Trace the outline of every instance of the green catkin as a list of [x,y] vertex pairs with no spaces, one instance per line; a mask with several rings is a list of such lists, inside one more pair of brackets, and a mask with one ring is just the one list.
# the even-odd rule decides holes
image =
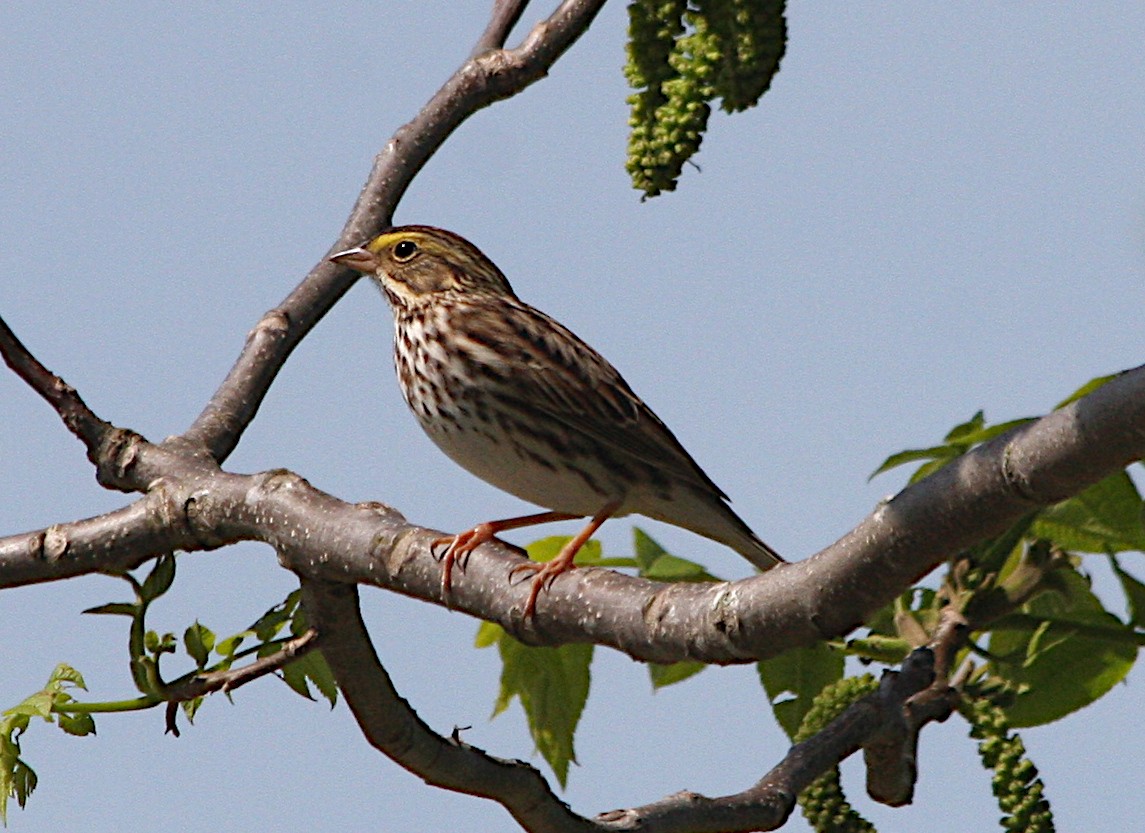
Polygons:
[[1054,824],[1050,805],[1044,794],[1044,786],[1032,761],[1025,757],[1024,745],[1017,733],[1011,733],[1005,711],[988,697],[965,697],[959,710],[971,725],[970,737],[978,740],[979,754],[984,765],[993,770],[992,788],[1003,814],[1000,820],[1001,827],[1010,833],[1054,833]]
[[660,162],[661,150],[657,136],[657,113],[667,100],[662,86],[676,76],[676,71],[668,61],[677,39],[684,32],[684,16],[687,6],[686,0],[637,0],[629,5],[629,39],[627,47],[627,60],[624,71],[629,84],[635,91],[627,100],[631,108],[628,159],[626,166],[635,187],[652,196],[657,195],[666,183]]
[[636,188],[651,196],[674,189],[683,167],[699,149],[711,111],[711,102],[719,96],[723,110],[734,112],[754,106],[768,87],[785,49],[786,35],[783,0],[693,0],[690,6],[687,0],[634,0],[629,6],[629,38],[625,76],[635,92],[629,96],[631,129],[626,167]]
[[786,43],[786,29],[783,0],[697,0],[699,6],[709,21],[721,58],[719,70],[714,82],[714,93],[722,98],[721,108],[730,113],[744,110],[755,105],[770,85],[785,51]]
[[[798,802],[808,823],[821,833],[875,833],[875,827],[855,811],[846,800],[841,785],[838,767],[819,777],[800,794]],[[802,722],[794,740],[800,742],[814,736],[858,699],[878,690],[878,683],[872,675],[842,679],[826,687],[817,695]]]

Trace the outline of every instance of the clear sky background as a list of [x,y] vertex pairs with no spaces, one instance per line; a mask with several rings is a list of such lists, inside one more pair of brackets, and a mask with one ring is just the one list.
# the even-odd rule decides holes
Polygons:
[[[676,192],[642,204],[623,171],[625,4],[613,1],[546,80],[469,120],[416,180],[395,219],[445,226],[470,238],[501,266],[522,298],[556,316],[605,354],[662,417],[765,540],[794,560],[832,543],[904,482],[901,474],[865,479],[891,451],[931,444],[981,407],[993,421],[1043,413],[1089,378],[1141,363],[1145,290],[1145,4],[793,3],[787,57],[761,108],[733,117],[715,113],[701,153]],[[45,4],[9,0],[0,7],[0,312],[45,364],[66,377],[102,417],[156,439],[185,430],[238,354],[247,331],[290,290],[333,241],[377,152],[466,56],[486,23],[487,3],[419,2],[296,4]],[[498,805],[429,788],[367,747],[345,708],[308,703],[271,679],[208,702],[180,739],[164,736],[161,711],[100,719],[97,738],[76,739],[34,724],[23,746],[42,783],[26,811],[10,810],[12,832],[155,830],[511,831],[515,825]],[[379,293],[361,281],[296,351],[227,467],[242,472],[286,466],[347,501],[379,499],[399,507],[413,522],[452,531],[521,511],[525,505],[464,473],[430,445],[404,407],[390,368],[390,315]],[[652,696],[645,667],[599,648],[566,800],[584,814],[646,802],[684,788],[716,795],[745,789],[787,749],[750,666],[715,670]],[[365,613],[381,657],[402,693],[438,732],[469,725],[465,739],[498,755],[536,761],[519,708],[489,722],[500,667],[494,651],[473,651],[474,619],[376,590],[364,590]],[[130,697],[124,619],[80,616],[81,609],[127,596],[122,581],[94,577],[0,593],[0,708],[36,691],[60,660],[80,668],[97,699]],[[1024,732],[1063,831],[1118,829],[1141,817],[1140,674],[1091,708],[1056,724]],[[82,450],[51,410],[10,374],[0,372],[0,535],[115,509],[125,498],[98,488]],[[196,617],[221,634],[240,630],[297,585],[266,546],[250,545],[181,557],[177,586],[155,611],[154,627],[180,632]],[[844,768],[850,794],[883,830],[991,830],[998,812],[961,720],[924,731],[915,806],[891,811],[863,800],[860,767]],[[625,518],[604,526],[606,552],[628,554],[634,521],[672,550],[729,577],[749,575],[749,565],[721,546],[671,527]],[[1100,558],[1086,560],[1102,591],[1112,587]],[[543,2],[524,16],[529,25],[549,9]]]

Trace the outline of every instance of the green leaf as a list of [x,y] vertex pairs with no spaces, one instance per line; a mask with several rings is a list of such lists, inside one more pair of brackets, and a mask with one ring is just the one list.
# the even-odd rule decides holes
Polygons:
[[500,639],[505,633],[504,629],[500,625],[491,622],[483,621],[479,625],[475,639],[475,648],[485,648],[498,644]]
[[1080,399],[1096,390],[1121,374],[1116,373],[1104,376],[1096,377],[1083,385],[1077,390],[1057,405],[1054,410],[1058,410]]
[[588,695],[590,679],[589,668],[593,652],[592,644],[569,644],[554,648],[526,646],[504,633],[498,643],[503,664],[500,692],[494,707],[493,716],[503,712],[515,696],[519,699],[526,715],[530,731],[537,749],[549,764],[562,787],[566,784],[569,763],[575,761],[573,737]]
[[686,582],[717,581],[716,577],[707,572],[703,566],[695,562],[669,554],[659,543],[641,529],[633,527],[635,559],[641,576],[652,580],[670,582],[688,581]]
[[8,750],[0,747],[0,823],[7,824],[7,802],[10,796],[16,798],[19,807],[24,808],[28,798],[36,787],[38,779],[34,771],[16,755],[19,750],[17,745],[15,753],[9,754]]
[[193,723],[198,710],[205,701],[205,697],[202,696],[183,701],[180,704],[189,723]]
[[216,643],[215,648],[215,653],[222,657],[232,657],[246,637],[251,634],[245,631],[244,632],[230,636]]
[[945,437],[946,443],[961,442],[963,437],[973,434],[981,430],[985,424],[984,412],[979,410],[966,422],[958,425],[951,429]]
[[1015,551],[1021,546],[1039,512],[1031,512],[1021,518],[999,535],[973,545],[970,549],[975,564],[986,572],[999,572],[1014,555]]
[[947,435],[945,444],[928,448],[904,450],[888,457],[881,466],[869,476],[869,480],[886,471],[901,465],[918,460],[929,461],[913,473],[908,482],[913,484],[966,453],[975,446],[988,441],[1016,427],[1033,421],[1033,418],[1022,418],[987,427],[984,421],[983,414],[980,410],[972,419],[952,429]]
[[866,637],[855,638],[847,641],[844,647],[846,654],[859,657],[864,660],[879,662],[887,664],[896,664],[902,661],[912,649],[911,644],[906,639],[878,634],[872,634]]
[[281,670],[281,678],[291,690],[303,697],[310,700],[314,699],[310,691],[305,672],[302,666],[302,659],[284,665]]
[[990,426],[983,426],[976,430],[963,433],[958,437],[957,442],[963,449],[963,453],[972,447],[986,442],[1019,426],[1036,421],[1036,418],[1020,418]]
[[47,720],[51,720],[52,709],[55,699],[53,692],[45,689],[27,697],[20,703],[4,711],[4,715],[21,715],[41,717]]
[[994,630],[989,647],[997,674],[1013,684],[1019,691],[1007,712],[1013,727],[1035,726],[1054,721],[1095,701],[1123,679],[1133,665],[1137,651],[1132,630],[1104,609],[1084,578],[1074,570],[1061,570],[1058,574],[1063,593],[1043,593],[1022,608],[1026,613],[1043,621],[1035,630]]
[[811,647],[794,649],[772,659],[757,663],[757,670],[778,722],[788,736],[793,739],[815,698],[827,685],[839,680],[843,677],[844,663],[844,654],[825,643],[819,643]]
[[1145,526],[1142,519],[1142,499],[1128,473],[1121,471],[1107,477],[1073,497],[1041,512],[1033,526],[1033,534],[1047,539],[1068,550],[1101,553],[1112,553],[1130,550],[1145,550]]
[[653,688],[658,689],[680,682],[706,669],[707,665],[700,662],[684,661],[667,664],[648,663],[648,668]]
[[327,700],[332,708],[336,705],[338,690],[336,680],[324,656],[320,650],[313,650],[301,659],[307,677]]
[[83,736],[96,734],[96,726],[93,716],[89,713],[73,713],[61,712],[57,714],[58,727],[68,734],[75,736]]
[[198,668],[202,669],[206,666],[208,657],[215,644],[215,633],[197,620],[187,628],[184,634],[184,645],[187,652],[196,663]]
[[[531,560],[539,562],[549,562],[558,555],[565,544],[572,540],[572,536],[550,536],[533,542],[527,545],[525,549]],[[575,559],[576,564],[586,566],[593,565],[602,558],[602,547],[599,541],[590,538],[579,550]]]
[[907,463],[919,460],[932,460],[939,459],[946,461],[956,456],[958,452],[950,446],[946,445],[920,449],[907,449],[891,455],[874,471],[868,476],[868,482],[880,474]]
[[100,615],[121,615],[131,617],[138,615],[140,608],[139,604],[131,603],[114,602],[90,608],[82,611],[85,614]]
[[71,666],[61,662],[53,671],[48,680],[48,687],[57,690],[61,690],[65,688],[73,686],[86,690],[86,686],[81,673]]
[[174,581],[176,569],[176,562],[174,553],[166,553],[158,557],[154,566],[144,581],[140,591],[141,601],[150,602],[165,594]]
[[1111,558],[1112,566],[1121,584],[1127,599],[1131,623],[1138,628],[1145,627],[1145,584],[1124,570],[1116,558]]
[[173,653],[175,650],[175,639],[174,634],[168,632],[160,636],[156,631],[148,630],[145,635],[144,640],[144,645],[147,652],[153,655],[158,655],[166,653]]
[[300,597],[300,591],[293,591],[280,603],[267,610],[258,620],[251,625],[248,631],[252,633],[261,641],[265,642],[276,638],[285,624],[293,619]]

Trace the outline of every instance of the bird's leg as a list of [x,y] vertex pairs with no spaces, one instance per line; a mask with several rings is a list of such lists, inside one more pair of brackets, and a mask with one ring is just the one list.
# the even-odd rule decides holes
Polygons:
[[530,595],[525,606],[524,617],[528,620],[534,613],[537,600],[542,590],[547,590],[558,575],[573,569],[575,556],[581,548],[599,528],[620,506],[620,501],[613,501],[602,508],[576,536],[566,543],[556,557],[545,563],[530,562],[513,567],[510,572],[510,577],[520,571],[529,571],[534,573]]
[[470,529],[453,536],[445,536],[431,541],[431,550],[442,544],[449,545],[442,557],[443,567],[441,584],[443,596],[448,600],[450,593],[453,567],[456,562],[461,569],[469,553],[483,543],[495,540],[524,554],[520,548],[500,541],[495,537],[498,533],[528,526],[578,518],[583,516],[573,514],[551,511],[482,523]]

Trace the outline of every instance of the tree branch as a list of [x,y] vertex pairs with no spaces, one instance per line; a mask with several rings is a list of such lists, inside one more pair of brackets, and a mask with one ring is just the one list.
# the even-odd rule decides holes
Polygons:
[[517,23],[528,4],[529,0],[495,0],[493,12],[485,31],[479,39],[470,57],[476,57],[488,50],[502,48],[509,34]]
[[[981,446],[889,500],[841,540],[813,557],[740,582],[660,584],[598,568],[580,569],[559,578],[541,600],[535,617],[527,621],[521,616],[529,584],[511,584],[509,574],[521,556],[496,544],[483,545],[471,555],[451,594],[452,607],[498,623],[522,640],[535,644],[590,642],[611,646],[643,661],[670,662],[688,659],[720,664],[741,663],[774,656],[792,647],[844,635],[945,558],[996,532],[1037,506],[1053,503],[1082,489],[1140,457],[1145,435],[1145,367],[1124,373],[1085,398]],[[318,490],[288,471],[242,476],[222,471],[210,457],[176,438],[158,445],[137,441],[123,477],[148,494],[144,502],[113,517],[119,528],[110,527],[111,516],[0,539],[0,588],[123,567],[173,549],[204,550],[243,540],[260,540],[276,548],[284,565],[300,575],[339,582],[371,584],[442,605],[441,566],[429,546],[442,533],[409,524],[394,510],[380,504],[350,505]]]
[[586,831],[593,827],[577,816],[555,795],[538,771],[524,762],[499,759],[461,741],[456,730],[450,739],[432,731],[397,692],[375,653],[361,618],[356,587],[303,579],[303,601],[308,619],[320,634],[323,653],[358,724],[369,743],[384,754],[431,785],[497,800],[529,831]]
[[[933,650],[920,648],[911,654],[899,672],[885,672],[878,692],[858,701],[814,737],[791,748],[784,760],[747,791],[713,799],[684,791],[645,806],[605,813],[592,820],[575,815],[551,790],[538,771],[524,762],[499,759],[461,741],[456,730],[450,739],[433,732],[398,694],[374,652],[360,615],[356,589],[349,585],[303,580],[303,601],[309,619],[321,635],[323,653],[364,735],[375,748],[432,785],[498,801],[528,831],[727,831],[774,830],[784,823],[795,806],[796,796],[816,779],[862,747],[874,749],[867,756],[871,794],[889,786],[896,790],[888,803],[908,802],[915,774],[914,751],[918,732],[926,722],[946,719],[955,703],[943,676],[936,681]],[[950,639],[951,629],[940,629],[939,641]]]

